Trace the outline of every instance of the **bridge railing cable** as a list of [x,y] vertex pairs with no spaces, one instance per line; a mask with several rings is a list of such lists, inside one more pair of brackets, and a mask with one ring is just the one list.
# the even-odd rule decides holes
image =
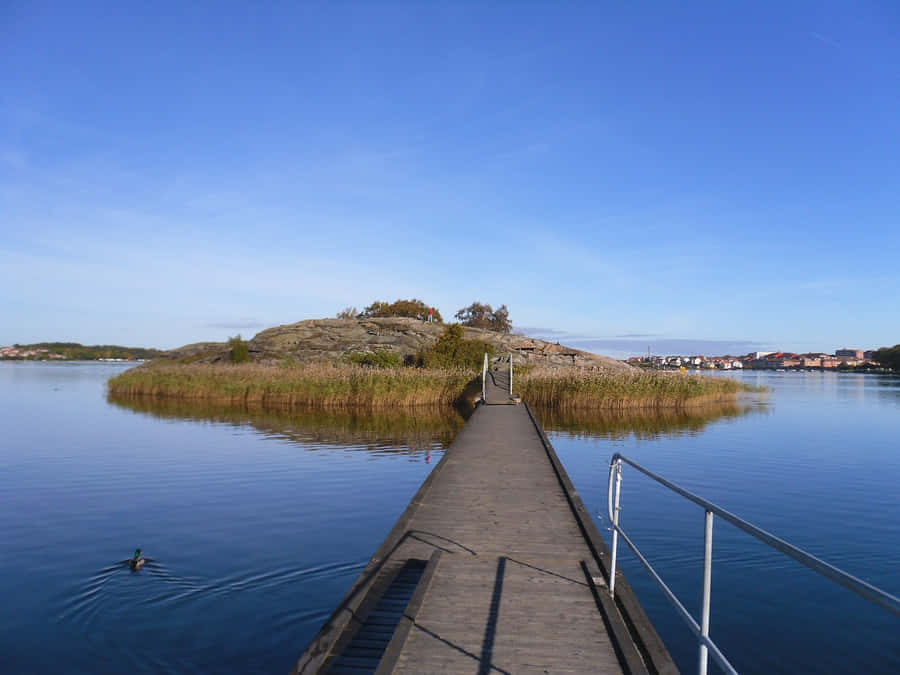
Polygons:
[[[699,650],[698,673],[706,675],[709,654],[726,673],[738,673],[717,646],[709,637],[713,520],[716,515],[789,557],[812,569],[820,574],[900,617],[900,599],[832,565],[756,526],[703,498],[680,487],[619,453],[615,453],[611,458],[608,485],[608,512],[612,527],[612,539],[609,587],[611,596],[615,597],[615,581],[619,536],[625,542],[658,585],[698,639]],[[620,499],[623,462],[628,464],[652,479],[703,508],[705,512],[703,587],[700,624],[695,620],[619,525]]]

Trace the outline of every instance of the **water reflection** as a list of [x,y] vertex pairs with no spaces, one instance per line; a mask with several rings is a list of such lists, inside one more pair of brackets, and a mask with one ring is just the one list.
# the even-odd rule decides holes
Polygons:
[[700,434],[711,423],[750,414],[770,414],[771,408],[765,401],[716,403],[681,409],[642,409],[611,411],[603,410],[562,410],[536,407],[535,413],[546,431],[561,433],[573,438],[601,438],[620,440],[629,437],[646,440],[660,438],[675,438],[680,436]]
[[445,407],[390,410],[330,410],[303,408],[286,410],[282,409],[237,408],[204,403],[162,399],[134,398],[116,398],[109,396],[108,401],[116,406],[162,419],[199,421],[238,426],[251,426],[268,437],[284,439],[304,445],[358,448],[373,452],[419,452],[448,447],[467,419],[465,411]]
[[[107,400],[116,406],[162,419],[199,421],[252,427],[268,436],[305,444],[356,447],[372,451],[391,451],[418,452],[436,448],[447,448],[465,423],[470,411],[441,407],[406,410],[280,409],[238,408],[199,402],[188,402],[167,399],[117,398],[110,396]],[[716,403],[681,409],[590,410],[562,410],[538,407],[533,410],[546,431],[563,433],[572,438],[597,437],[611,439],[622,439],[630,436],[640,439],[670,438],[699,434],[711,423],[751,414],[769,414],[771,409],[766,400]]]

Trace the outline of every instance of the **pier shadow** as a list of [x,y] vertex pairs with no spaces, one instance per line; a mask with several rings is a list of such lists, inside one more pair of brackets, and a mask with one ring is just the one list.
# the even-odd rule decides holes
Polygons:
[[493,591],[483,640],[478,675],[488,675],[492,669],[492,659],[494,643],[499,616],[507,558],[502,555],[498,560]]
[[[421,530],[409,530],[407,533],[408,537],[447,553],[458,553],[460,550],[474,556],[478,555],[476,551],[452,539],[433,533]],[[455,546],[458,550],[451,550],[442,545],[426,539],[423,536],[437,539],[449,545]]]
[[571,578],[553,571],[549,570],[512,558],[505,558],[511,562],[538,572],[552,576],[564,581],[586,587],[589,585],[584,581]]

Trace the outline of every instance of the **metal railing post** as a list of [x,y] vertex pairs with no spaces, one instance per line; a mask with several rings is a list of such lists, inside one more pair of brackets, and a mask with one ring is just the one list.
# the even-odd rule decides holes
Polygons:
[[513,393],[513,356],[511,352],[509,355],[509,396],[512,397]]
[[613,487],[612,483],[613,471],[615,471],[615,489],[614,502],[610,510],[610,518],[612,522],[612,539],[610,573],[609,586],[611,597],[614,597],[616,572],[618,537],[618,525],[620,506],[620,493],[622,469],[622,465],[621,460],[616,460],[611,466],[608,494],[608,503],[613,499],[611,494]]
[[711,592],[712,541],[714,513],[707,509],[705,515],[704,558],[701,625],[698,669],[699,675],[706,675],[708,664],[708,649],[703,639],[709,639]]
[[488,355],[485,351],[484,358],[483,366],[482,383],[482,401],[486,403],[486,377],[488,366]]
[[[612,544],[609,587],[611,596],[614,596],[618,542],[620,538],[631,549],[638,561],[656,582],[698,641],[699,653],[698,673],[706,675],[709,656],[729,675],[738,675],[736,670],[709,636],[711,600],[711,579],[713,520],[716,515],[790,558],[806,566],[852,592],[900,617],[900,598],[868,583],[830,564],[754,525],[711,502],[681,487],[618,453],[614,453],[611,459],[607,495],[608,514],[612,524]],[[622,463],[628,464],[653,480],[703,508],[705,513],[703,587],[700,623],[695,620],[624,531],[619,526]]]

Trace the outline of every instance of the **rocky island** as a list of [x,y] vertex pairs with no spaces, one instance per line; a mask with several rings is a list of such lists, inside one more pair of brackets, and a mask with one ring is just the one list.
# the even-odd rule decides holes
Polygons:
[[[272,365],[289,358],[301,363],[338,361],[354,354],[371,353],[387,350],[396,353],[404,361],[433,345],[445,329],[446,324],[428,322],[406,317],[357,319],[313,319],[266,329],[247,341],[250,361]],[[514,362],[521,364],[559,367],[572,366],[612,372],[629,372],[633,367],[611,358],[526,336],[463,326],[463,339],[482,342],[492,347],[495,354],[514,354]],[[225,363],[231,360],[229,343],[206,342],[189,345],[164,353],[159,360],[204,363]]]
[[531,337],[453,324],[434,323],[405,317],[379,317],[307,320],[266,329],[245,342],[239,336],[224,343],[212,342],[198,343],[171,350],[151,362],[125,372],[109,380],[110,397],[173,399],[246,407],[413,407],[431,405],[473,405],[480,388],[480,371],[484,352],[501,359],[512,353],[516,371],[515,390],[525,400],[536,405],[565,409],[676,408],[732,398],[746,387],[733,380],[640,370],[613,359]]

